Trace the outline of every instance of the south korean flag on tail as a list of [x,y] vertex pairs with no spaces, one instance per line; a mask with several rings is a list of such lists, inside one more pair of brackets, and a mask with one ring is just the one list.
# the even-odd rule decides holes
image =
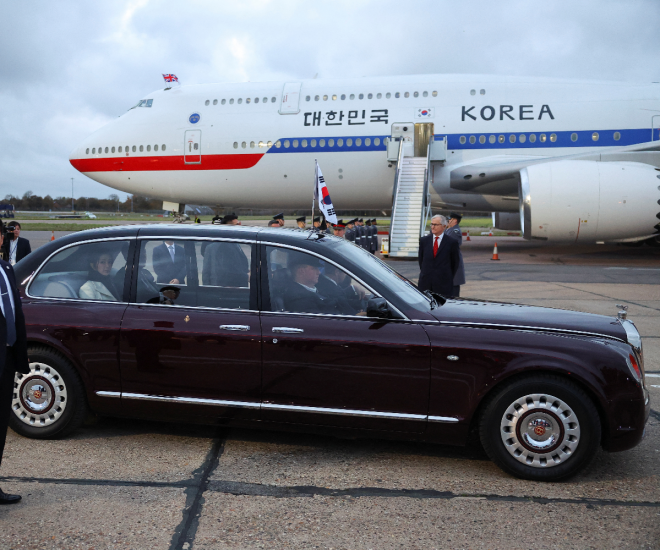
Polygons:
[[317,161],[316,163],[316,183],[314,193],[314,197],[318,202],[321,211],[327,221],[333,224],[337,224],[337,218],[325,181]]

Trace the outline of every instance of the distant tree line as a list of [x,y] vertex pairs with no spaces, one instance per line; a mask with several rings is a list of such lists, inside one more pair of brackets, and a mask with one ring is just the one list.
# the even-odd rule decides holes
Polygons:
[[[139,195],[134,195],[131,202],[131,196],[121,203],[117,194],[111,194],[105,199],[100,199],[93,197],[80,197],[74,200],[74,210],[79,211],[110,212],[131,212],[131,206],[133,212],[162,212],[162,200],[154,199]],[[52,197],[48,195],[42,197],[27,190],[21,198],[7,193],[2,202],[12,204],[15,210],[38,211],[71,211],[71,197]]]

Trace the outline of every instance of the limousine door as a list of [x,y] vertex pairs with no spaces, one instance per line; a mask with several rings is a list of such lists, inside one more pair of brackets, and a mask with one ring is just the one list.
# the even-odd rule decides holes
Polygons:
[[[141,240],[138,267],[134,275],[133,299],[124,316],[120,333],[121,347],[120,358],[123,406],[133,415],[173,419],[206,417],[209,421],[219,418],[257,418],[260,403],[261,367],[261,332],[256,303],[256,292],[249,275],[255,247],[251,244],[214,241],[175,240],[171,241]],[[219,269],[228,264],[232,269]]]
[[[361,310],[363,287],[356,281],[333,272],[331,264],[320,265],[316,272],[323,271],[320,282],[307,281],[308,289],[294,287],[297,276],[307,270],[304,258],[311,255],[282,248],[265,246],[265,254],[268,259],[268,270],[264,270],[262,278],[264,304],[261,319],[263,339],[263,395],[261,419],[277,422],[311,424],[375,430],[424,432],[428,408],[430,375],[430,347],[428,338],[422,327],[413,323],[366,318]],[[296,298],[296,291],[318,294],[327,300],[337,288],[343,293],[342,304],[348,302],[353,309],[320,314],[311,302],[305,302],[305,293]]]

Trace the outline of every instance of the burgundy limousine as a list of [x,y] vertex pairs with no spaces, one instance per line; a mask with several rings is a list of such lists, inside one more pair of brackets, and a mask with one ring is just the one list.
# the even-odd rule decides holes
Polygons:
[[534,480],[558,480],[577,473],[591,461],[600,445],[607,451],[625,451],[641,442],[650,409],[640,336],[631,320],[569,311],[426,295],[372,255],[342,239],[307,231],[233,226],[132,225],[79,232],[47,244],[15,266],[27,322],[31,373],[17,377],[11,425],[16,432],[32,438],[60,438],[80,427],[89,411],[99,414],[233,426],[314,431],[346,437],[402,438],[462,446],[477,434],[490,458],[511,475]]

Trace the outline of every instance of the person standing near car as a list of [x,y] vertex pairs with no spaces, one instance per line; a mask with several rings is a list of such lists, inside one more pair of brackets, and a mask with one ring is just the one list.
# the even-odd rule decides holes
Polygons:
[[20,222],[12,221],[7,224],[7,235],[3,248],[3,258],[13,266],[26,256],[31,253],[30,241],[20,236],[21,228]]
[[460,297],[460,287],[466,283],[464,265],[461,249],[462,243],[462,231],[459,224],[462,219],[461,215],[451,212],[448,221],[448,227],[445,231],[445,235],[452,237],[458,242],[459,248],[459,267],[454,277],[453,286],[453,297]]
[[[16,372],[27,374],[29,370],[26,330],[20,299],[12,266],[7,262],[0,260],[0,388],[0,464],[1,466],[10,414]],[[0,489],[0,505],[17,503],[22,497],[18,495],[7,494]],[[0,246],[4,245],[5,227],[0,219]]]
[[157,282],[171,284],[183,284],[186,276],[185,254],[183,246],[175,245],[173,241],[166,241],[153,249],[153,267],[157,277]]
[[419,246],[418,259],[420,267],[420,273],[418,288],[422,291],[429,290],[448,298],[453,296],[454,278],[459,266],[459,246],[455,239],[446,236],[444,232],[448,226],[445,216],[437,215],[431,219],[431,233],[421,238]]

